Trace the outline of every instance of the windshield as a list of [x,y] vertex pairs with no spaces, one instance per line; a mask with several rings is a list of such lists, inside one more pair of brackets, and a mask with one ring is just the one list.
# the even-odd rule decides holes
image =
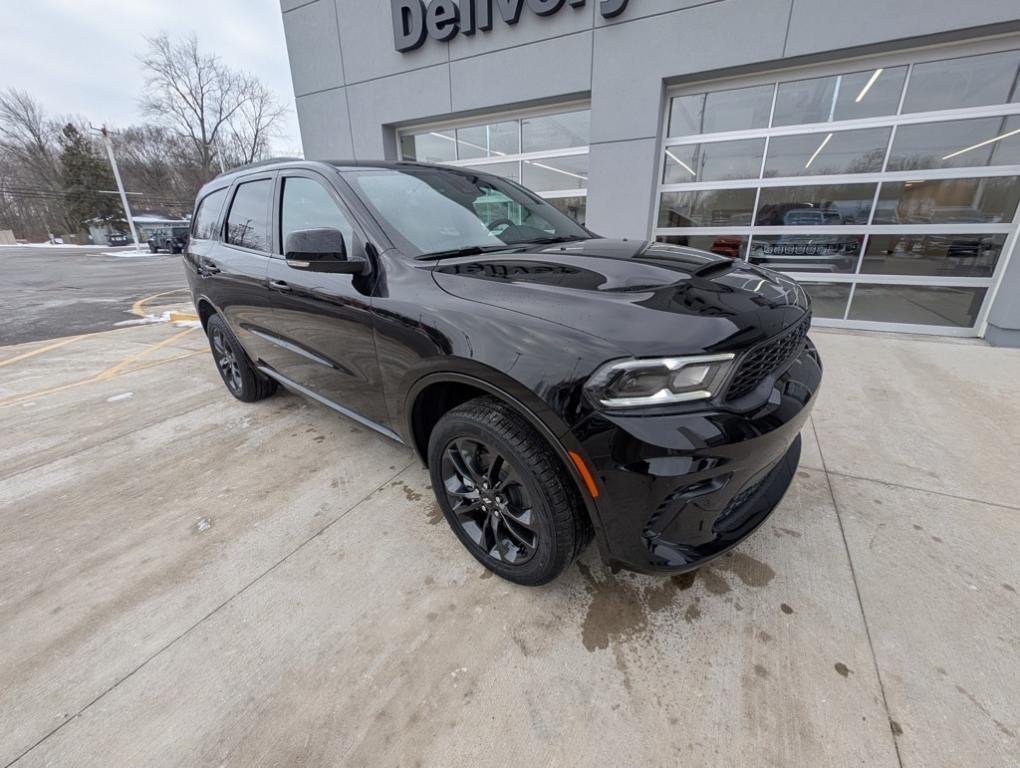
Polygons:
[[590,238],[588,232],[540,198],[496,177],[480,176],[450,169],[409,167],[405,169],[378,169],[347,172],[345,176],[394,239],[414,256],[477,248],[488,250],[530,243]]

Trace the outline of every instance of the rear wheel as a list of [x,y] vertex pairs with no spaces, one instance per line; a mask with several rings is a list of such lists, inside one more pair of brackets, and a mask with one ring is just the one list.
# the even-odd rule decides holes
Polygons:
[[211,350],[219,372],[227,388],[235,398],[244,402],[255,402],[271,396],[277,389],[276,382],[256,371],[250,362],[242,347],[219,315],[214,315],[208,320],[207,333]]
[[429,465],[432,484],[443,512],[454,533],[476,559],[499,576],[522,585],[542,585],[556,578],[591,541],[592,531],[576,487],[545,440],[518,413],[500,401],[486,397],[470,401],[448,412],[433,429],[429,445]]

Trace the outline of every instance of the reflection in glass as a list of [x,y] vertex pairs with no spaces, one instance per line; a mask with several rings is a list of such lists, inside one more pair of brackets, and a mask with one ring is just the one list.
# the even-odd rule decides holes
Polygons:
[[718,190],[681,192],[667,192],[661,194],[658,227],[727,226],[745,226],[750,224],[755,197],[755,189],[744,189]]
[[775,86],[771,84],[763,86],[717,91],[689,96],[672,98],[668,135],[671,137],[768,127],[773,95]]
[[992,177],[882,183],[874,224],[922,224],[999,223],[1012,221],[1020,198],[1020,180],[1016,177]]
[[938,326],[973,327],[981,307],[987,288],[887,285],[858,283],[856,287],[848,319],[893,323],[906,323]]
[[764,152],[765,139],[757,139],[667,147],[664,183],[678,183],[732,179],[757,179],[760,173],[762,156]]
[[523,185],[537,192],[554,190],[583,189],[588,185],[588,155],[584,155],[523,161]]
[[552,198],[545,200],[551,205],[567,216],[583,226],[586,221],[586,202],[587,198],[584,196],[577,196],[575,197],[564,197]]
[[971,107],[1020,101],[1020,95],[1016,88],[1020,58],[1020,50],[937,61],[914,65],[903,107],[903,113]]
[[874,235],[870,237],[862,269],[863,273],[928,276],[992,277],[1006,239],[1006,234],[991,235],[985,234],[932,234],[928,235]]
[[526,153],[549,150],[570,148],[589,145],[590,136],[590,110],[524,119],[522,123],[522,151]]
[[813,282],[800,281],[800,285],[805,289],[812,301],[812,310],[814,318],[843,319],[845,314],[850,292],[850,285],[845,283]]
[[873,201],[875,189],[875,184],[848,184],[842,185],[771,187],[762,188],[756,222],[756,226],[811,226],[858,225],[867,224]]
[[907,68],[901,66],[892,68],[880,68],[842,75],[779,83],[773,122],[773,126],[781,126],[871,117],[896,114]]
[[660,242],[692,248],[705,251],[735,259],[745,259],[747,251],[748,238],[744,236],[724,235],[705,235],[701,236],[677,235],[660,235],[655,239]]
[[855,272],[864,239],[863,235],[833,235],[803,234],[797,232],[783,235],[755,235],[751,252],[751,262],[775,270],[793,272],[849,273]]
[[871,129],[773,137],[770,141],[764,176],[771,177],[864,173],[881,171],[891,129],[887,128]]
[[483,164],[485,165],[463,166],[463,170],[472,170],[481,173],[487,173],[521,182],[520,162],[515,161],[513,162]]
[[496,157],[520,153],[520,123],[515,121],[458,129],[456,133],[457,145],[460,159],[468,159]]
[[897,130],[888,164],[888,170],[893,171],[956,167],[972,167],[996,165],[1020,164],[1020,116],[983,118],[900,126]]
[[456,139],[453,131],[436,131],[413,135],[406,135],[401,138],[402,159],[422,162],[431,162],[438,163],[456,160]]

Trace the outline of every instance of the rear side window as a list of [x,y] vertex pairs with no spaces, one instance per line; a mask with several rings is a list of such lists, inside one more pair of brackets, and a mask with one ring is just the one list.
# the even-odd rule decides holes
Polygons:
[[262,251],[269,251],[269,221],[270,201],[273,189],[273,180],[266,179],[242,184],[238,186],[227,217],[226,242],[241,247]]
[[200,203],[195,216],[194,231],[193,236],[198,239],[216,239],[219,231],[219,215],[228,190],[224,189],[208,194]]

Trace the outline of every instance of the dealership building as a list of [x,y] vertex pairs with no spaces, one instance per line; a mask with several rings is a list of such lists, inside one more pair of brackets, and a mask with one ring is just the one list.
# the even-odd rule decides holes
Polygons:
[[1016,254],[1020,213],[1020,4],[1015,0],[497,0],[281,0],[304,151],[308,159],[413,160],[475,169],[517,180],[601,236],[656,239],[747,259],[797,277],[814,300],[816,324],[848,328],[984,337],[994,344],[1020,347],[1020,255]]

